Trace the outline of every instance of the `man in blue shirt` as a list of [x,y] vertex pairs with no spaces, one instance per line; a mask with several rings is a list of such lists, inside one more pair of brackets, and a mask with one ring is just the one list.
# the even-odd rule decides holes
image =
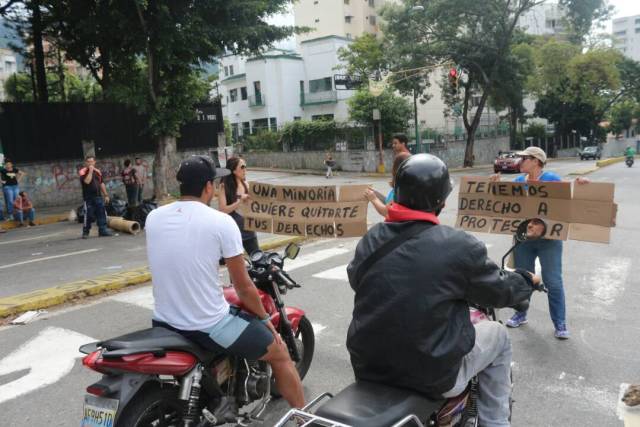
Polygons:
[[[514,251],[515,267],[529,271],[535,271],[535,261],[537,257],[540,262],[542,279],[548,289],[548,296],[550,316],[555,328],[555,337],[564,341],[570,337],[566,322],[566,316],[565,299],[562,276],[562,252],[563,244],[561,240],[540,239],[525,242],[519,245]],[[563,181],[557,173],[543,170],[547,160],[546,152],[538,147],[529,147],[523,151],[516,153],[523,158],[519,168],[524,174],[516,178],[514,182],[547,181]],[[515,313],[506,323],[507,327],[516,328],[527,323],[527,311]],[[575,180],[579,184],[585,184],[591,182],[586,178],[580,177]],[[492,180],[500,180],[499,174],[492,176]]]

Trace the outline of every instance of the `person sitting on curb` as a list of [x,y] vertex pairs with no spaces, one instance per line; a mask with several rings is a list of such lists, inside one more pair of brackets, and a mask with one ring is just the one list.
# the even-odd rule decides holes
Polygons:
[[[540,263],[542,279],[548,289],[548,299],[550,316],[555,328],[555,337],[562,340],[568,339],[570,334],[567,328],[565,298],[562,275],[562,258],[563,244],[561,240],[540,239],[524,242],[516,247],[514,251],[515,268],[535,272],[535,259],[539,259]],[[520,171],[525,174],[516,178],[514,182],[532,182],[543,181],[551,182],[563,180],[557,173],[543,170],[547,160],[546,153],[541,148],[533,146],[515,154],[521,157]],[[515,328],[528,323],[526,311],[521,312],[517,311],[506,323],[508,327]],[[580,177],[576,179],[576,184],[586,184],[591,181],[585,177]],[[500,181],[500,174],[491,175],[491,181]]]
[[26,217],[28,220],[28,226],[35,226],[34,219],[35,221],[35,211],[32,204],[25,191],[20,191],[18,197],[14,200],[13,211],[15,220],[19,222],[18,227],[24,227],[24,218]]

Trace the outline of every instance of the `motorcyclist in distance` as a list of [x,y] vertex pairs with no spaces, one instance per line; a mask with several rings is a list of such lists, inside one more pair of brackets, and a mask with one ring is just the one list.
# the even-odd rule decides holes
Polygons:
[[[510,272],[502,270],[488,258],[485,244],[466,232],[440,224],[438,217],[452,188],[447,167],[439,158],[428,154],[418,154],[407,159],[400,166],[395,177],[395,195],[385,222],[373,226],[358,244],[354,258],[348,266],[349,282],[355,293],[353,316],[348,332],[347,344],[356,378],[414,390],[435,399],[455,397],[463,392],[472,377],[479,375],[479,423],[484,427],[509,426],[511,385],[510,376],[512,349],[507,330],[501,323],[485,321],[474,325],[470,322],[469,302],[486,307],[509,307],[528,299],[541,279],[532,273],[521,270]],[[401,235],[401,243],[388,253],[374,255],[375,263],[366,260],[387,242]],[[536,225],[532,224],[528,233],[536,234]],[[363,262],[367,269],[359,270]]]

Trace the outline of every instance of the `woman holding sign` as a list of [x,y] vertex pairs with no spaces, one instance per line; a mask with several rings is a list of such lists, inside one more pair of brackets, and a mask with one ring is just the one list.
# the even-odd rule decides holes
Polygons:
[[[540,262],[542,279],[548,289],[548,297],[550,316],[554,325],[556,338],[563,340],[570,338],[566,323],[565,297],[562,276],[562,256],[563,244],[562,240],[538,239],[540,240],[527,241],[517,246],[514,252],[515,268],[523,269],[534,273],[536,257]],[[561,177],[556,173],[543,170],[547,160],[546,152],[538,147],[529,147],[516,154],[522,157],[519,170],[525,174],[516,178],[514,182],[562,181]],[[515,313],[506,323],[507,327],[516,328],[527,323],[527,311]],[[584,184],[590,182],[587,178],[579,177],[575,183]],[[500,174],[490,176],[493,181],[500,181]]]
[[244,229],[244,217],[236,210],[244,203],[248,203],[250,198],[249,193],[249,189],[246,180],[246,164],[244,160],[238,157],[230,157],[226,163],[226,168],[230,170],[231,174],[226,176],[222,179],[218,193],[219,205],[219,210],[230,215],[234,219],[240,230],[242,238],[242,243],[245,250],[249,255],[258,250],[259,246],[257,238],[257,234],[253,231],[248,231]]
[[386,218],[388,213],[388,206],[394,201],[394,195],[395,175],[400,166],[405,160],[411,156],[411,153],[407,152],[398,153],[394,159],[392,167],[391,181],[389,183],[391,189],[383,202],[377,195],[374,189],[370,187],[365,192],[365,197],[369,200],[380,215]]

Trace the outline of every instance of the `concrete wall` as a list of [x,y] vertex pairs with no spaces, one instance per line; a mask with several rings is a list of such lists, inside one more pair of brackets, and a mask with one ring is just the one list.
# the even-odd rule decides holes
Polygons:
[[631,138],[619,139],[609,138],[607,142],[602,145],[602,158],[617,157],[623,155],[624,151],[628,146],[633,147],[637,152],[640,147],[640,139],[636,140],[636,136]]
[[[34,203],[36,209],[44,207],[59,206],[71,206],[80,205],[82,201],[81,187],[78,175],[78,170],[83,167],[83,160],[79,159],[48,162],[28,163],[15,164],[18,168],[26,173],[20,184],[20,189],[26,191]],[[116,157],[97,158],[97,168],[102,171],[106,186],[110,195],[117,194],[126,199],[125,191],[120,174],[123,168],[123,161],[127,158],[132,160],[136,157],[142,158],[147,172],[147,183],[144,190],[144,197],[150,197],[153,192],[153,185],[151,177],[154,155],[149,153],[142,153]],[[180,151],[174,160],[175,165],[174,172],[182,159],[193,154],[211,154],[204,150]],[[175,179],[175,172],[169,177],[170,191],[177,191],[177,183]]]
[[[325,152],[321,151],[273,153],[268,152],[248,153],[242,153],[249,166],[269,168],[298,169],[324,169]],[[340,151],[333,153],[338,169],[353,172],[376,172],[378,163],[378,151],[352,150],[350,151]],[[475,160],[476,165],[491,164],[500,150],[505,151],[509,150],[509,138],[490,139],[477,141],[474,146]],[[443,159],[449,167],[459,167],[463,165],[465,142],[449,142],[445,148],[433,148],[431,153]],[[385,150],[383,156],[386,170],[390,172],[394,155],[391,150]]]

